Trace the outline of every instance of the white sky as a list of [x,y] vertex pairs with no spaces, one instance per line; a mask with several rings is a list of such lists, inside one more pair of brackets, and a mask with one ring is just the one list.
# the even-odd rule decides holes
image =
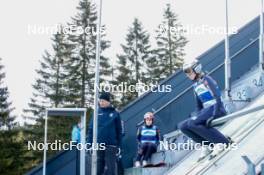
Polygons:
[[[10,98],[13,102],[13,105],[16,109],[14,113],[19,116],[22,112],[23,108],[26,108],[32,93],[31,83],[32,85],[36,76],[35,71],[39,66],[38,61],[41,57],[45,49],[51,49],[51,34],[33,34],[28,31],[28,26],[47,27],[51,27],[59,23],[67,23],[76,12],[76,7],[79,1],[77,0],[29,0],[1,0],[0,5],[0,20],[1,24],[0,33],[0,56],[3,60],[7,76],[6,80],[10,93]],[[198,1],[190,0],[103,0],[103,11],[102,22],[106,25],[107,39],[111,41],[111,49],[107,50],[107,55],[114,59],[116,54],[121,52],[120,43],[124,43],[124,38],[127,33],[127,29],[132,23],[136,16],[143,24],[146,30],[150,32],[154,38],[154,32],[162,19],[162,14],[166,3],[171,3],[173,10],[179,15],[179,19],[184,26],[193,26],[200,27],[203,25],[207,25],[211,27],[224,27],[225,23],[225,0],[202,0]],[[239,28],[259,14],[260,8],[260,0],[229,0],[229,26]],[[193,59],[224,38],[224,34],[191,34],[186,36],[189,41],[186,47],[186,59]],[[99,0],[93,1],[98,2]]]

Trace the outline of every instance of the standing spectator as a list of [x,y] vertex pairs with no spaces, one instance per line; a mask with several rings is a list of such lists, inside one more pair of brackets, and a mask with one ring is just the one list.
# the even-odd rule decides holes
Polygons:
[[[97,150],[97,175],[117,175],[117,157],[120,150],[122,136],[122,132],[121,121],[119,114],[111,104],[110,99],[110,93],[104,92],[103,91],[100,95],[99,99],[98,122],[98,133],[97,140],[98,144],[102,144],[101,143],[105,144],[106,148],[105,150]],[[88,139],[88,143],[92,143],[93,135],[93,117],[89,124]]]
[[71,138],[72,142],[74,142],[76,144],[80,143],[81,137],[81,124],[80,120],[79,120],[77,125],[74,125],[72,131],[72,140]]

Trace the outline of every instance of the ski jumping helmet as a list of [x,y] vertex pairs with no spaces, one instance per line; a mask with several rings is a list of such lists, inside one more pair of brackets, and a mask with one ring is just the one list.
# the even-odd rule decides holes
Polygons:
[[144,119],[144,120],[148,119],[152,119],[153,122],[154,118],[154,114],[151,112],[147,112],[146,114],[145,112]]
[[182,66],[184,67],[182,68],[185,73],[189,73],[191,71],[189,70],[193,70],[195,72],[193,73],[200,74],[202,73],[202,67],[201,63],[197,60],[196,59],[188,63],[186,63]]

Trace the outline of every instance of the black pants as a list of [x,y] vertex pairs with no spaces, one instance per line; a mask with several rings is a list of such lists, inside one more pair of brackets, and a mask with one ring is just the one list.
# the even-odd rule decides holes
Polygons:
[[117,147],[113,146],[106,146],[106,149],[104,150],[98,150],[97,153],[97,175],[117,175],[117,155],[118,151],[119,151]]
[[150,156],[157,151],[157,147],[156,144],[150,143],[144,143],[139,146],[138,154],[136,160],[137,161],[141,161],[141,160],[143,156],[143,160],[147,161],[148,160],[152,157]]

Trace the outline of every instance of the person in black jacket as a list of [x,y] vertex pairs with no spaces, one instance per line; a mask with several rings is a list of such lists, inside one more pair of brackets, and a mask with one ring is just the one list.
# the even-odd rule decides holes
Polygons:
[[[100,95],[99,99],[98,120],[98,133],[97,140],[98,144],[102,143],[105,144],[105,150],[98,150],[97,153],[97,175],[116,175],[117,173],[117,157],[120,150],[122,135],[122,129],[120,116],[119,114],[111,104],[110,101],[110,93],[104,92],[103,91]],[[89,126],[88,135],[88,143],[92,143],[93,135],[93,118],[90,122]]]

